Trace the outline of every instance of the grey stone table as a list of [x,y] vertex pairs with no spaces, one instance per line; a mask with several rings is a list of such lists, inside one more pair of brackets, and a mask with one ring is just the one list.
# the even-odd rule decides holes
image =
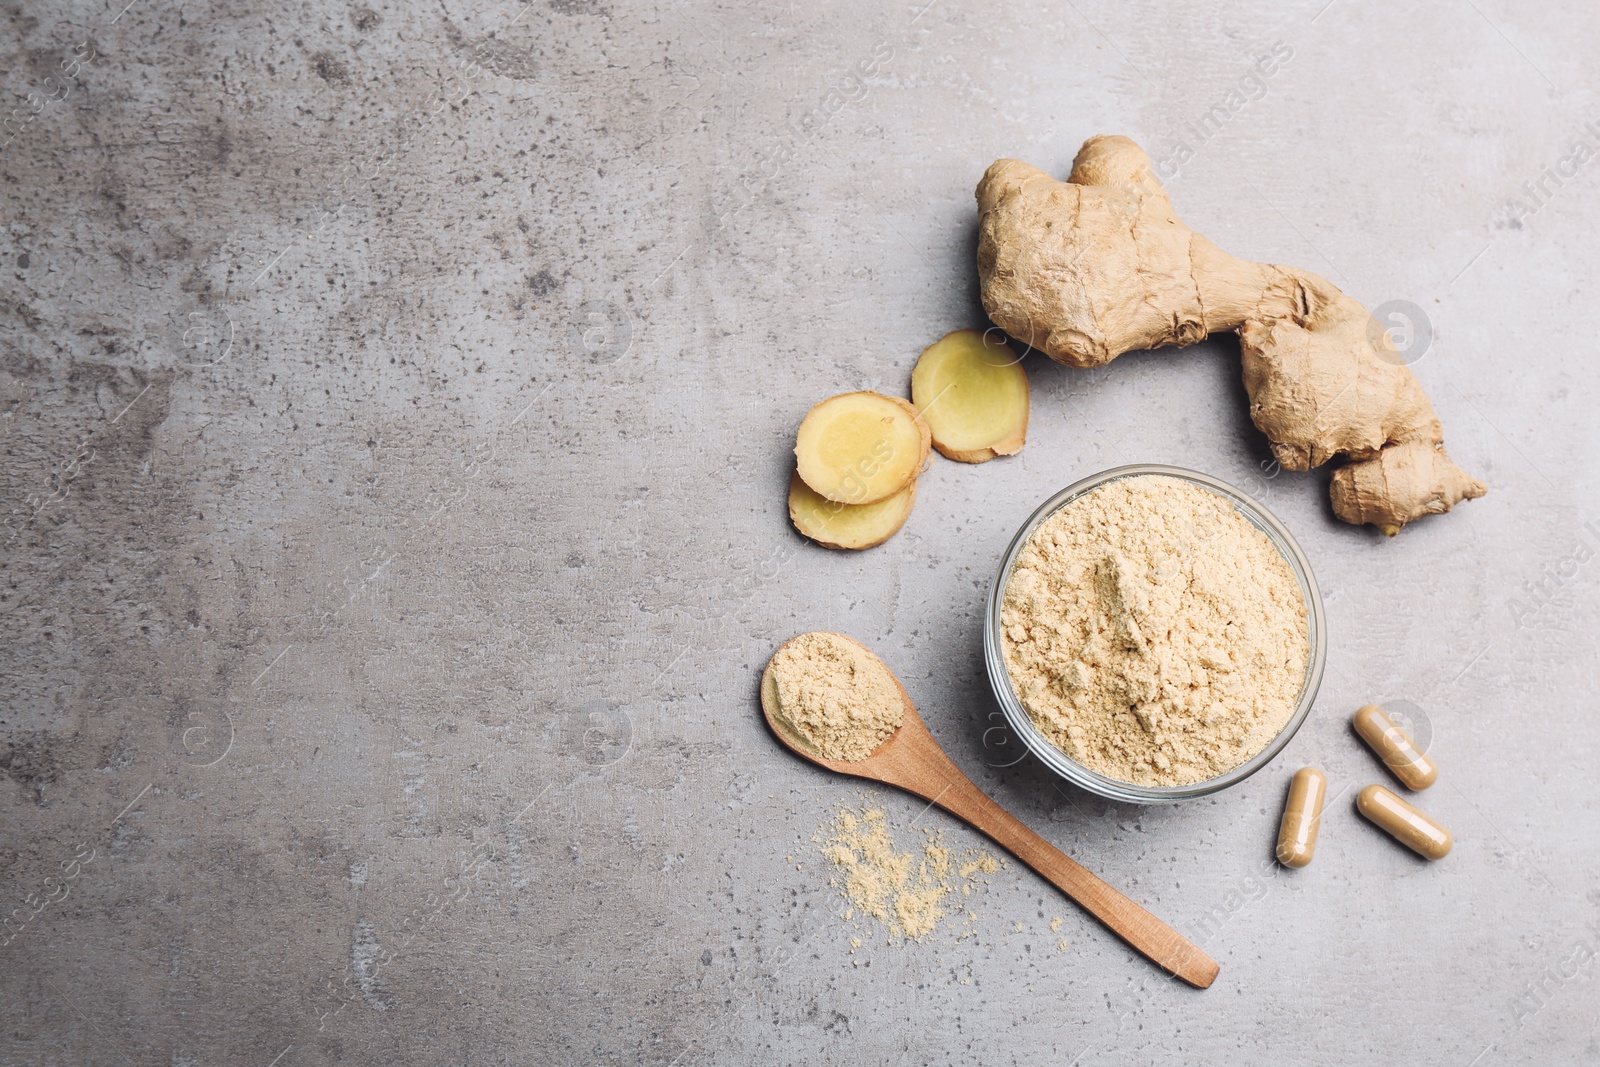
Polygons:
[[[1366,0],[1227,6],[1150,3],[803,5],[536,3],[63,2],[8,6],[3,72],[0,444],[4,453],[3,837],[0,1060],[6,1064],[617,1063],[1600,1063],[1597,658],[1597,151],[1593,7],[1476,0],[1407,13]],[[1034,417],[1024,453],[980,468],[935,462],[906,530],[868,554],[829,554],[793,534],[783,504],[794,425],[816,399],[846,389],[902,390],[917,352],[948,329],[983,323],[975,295],[973,185],[992,159],[1014,155],[1063,174],[1083,138],[1125,132],[1150,148],[1184,218],[1233,253],[1321,272],[1371,307],[1390,304],[1457,458],[1491,493],[1389,541],[1331,518],[1324,474],[1276,474],[1247,417],[1232,338],[1078,373],[1030,356]],[[1126,461],[1178,462],[1253,487],[1300,538],[1327,593],[1329,675],[1312,719],[1270,770],[1216,798],[1160,810],[1108,805],[1060,785],[998,735],[978,648],[983,600],[1003,544],[1036,501],[1082,475]],[[1202,943],[1223,965],[1211,991],[1176,988],[1034,876],[1012,865],[971,899],[976,935],[898,946],[843,918],[811,838],[835,805],[861,792],[780,752],[755,714],[755,674],[779,640],[821,626],[865,639],[902,675],[940,741],[972,776],[1045,836]],[[1372,699],[1406,710],[1443,769],[1425,804],[1457,833],[1453,855],[1425,866],[1359,821],[1349,798],[1383,773],[1347,730],[1349,712]],[[1326,768],[1334,795],[1316,864],[1291,874],[1266,862],[1288,773],[1307,761]],[[879,796],[902,842],[935,825],[959,848],[980,842],[906,796]]]

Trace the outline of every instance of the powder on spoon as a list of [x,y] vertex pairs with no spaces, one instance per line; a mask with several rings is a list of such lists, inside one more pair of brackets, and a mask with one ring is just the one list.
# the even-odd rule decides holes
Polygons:
[[868,650],[852,640],[830,632],[818,631],[803,634],[784,644],[772,658],[769,669],[776,693],[775,715],[824,758],[852,762],[866,759],[901,725],[905,705],[900,686],[886,665]]
[[1220,494],[1190,482],[1162,476],[1136,476],[1108,483],[1070,502],[1039,524],[1018,557],[1005,590],[1001,615],[1004,660],[1020,701],[1041,732],[1070,757],[1100,774],[1137,784],[1165,786],[1198,783],[1232,769],[1259,752],[1283,729],[1298,703],[1309,651],[1305,600],[1289,564],[1267,536]]

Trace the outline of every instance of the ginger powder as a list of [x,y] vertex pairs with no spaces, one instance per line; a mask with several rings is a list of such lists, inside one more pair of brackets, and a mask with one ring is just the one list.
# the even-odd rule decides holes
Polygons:
[[[832,884],[848,904],[847,919],[870,918],[881,924],[892,941],[921,940],[935,931],[946,916],[953,896],[968,897],[1000,868],[995,856],[980,848],[967,849],[960,857],[944,844],[941,830],[925,830],[921,850],[899,851],[885,811],[872,802],[860,809],[840,807],[818,836],[824,858],[833,868]],[[969,912],[969,920],[976,922],[976,913]]]
[[1001,613],[1003,656],[1018,698],[1039,730],[1072,759],[1105,776],[1146,786],[1188,785],[1216,777],[1252,758],[1283,729],[1298,704],[1309,653],[1304,595],[1288,563],[1270,539],[1220,494],[1181,479],[1149,475],[1109,482],[1071,501],[1040,523],[1017,558],[1005,590]]
[[805,741],[817,753],[828,759],[853,762],[867,758],[900,726],[904,715],[904,699],[898,681],[883,662],[859,643],[832,632],[816,631],[793,637],[774,654],[768,670],[776,695],[775,716],[783,727]]

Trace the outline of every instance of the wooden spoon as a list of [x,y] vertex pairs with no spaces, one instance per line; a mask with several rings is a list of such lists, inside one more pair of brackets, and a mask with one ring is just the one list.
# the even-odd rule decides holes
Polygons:
[[[1209,988],[1219,971],[1219,965],[1194,944],[1041,838],[976,787],[945,754],[922,721],[904,687],[895,679],[905,706],[902,725],[864,760],[848,762],[824,758],[778,714],[776,681],[770,659],[761,681],[761,702],[765,718],[778,739],[795,753],[834,772],[881,782],[915,794],[969,824],[1044,877],[1143,955],[1173,975],[1198,988]],[[860,642],[844,637],[875,658]]]

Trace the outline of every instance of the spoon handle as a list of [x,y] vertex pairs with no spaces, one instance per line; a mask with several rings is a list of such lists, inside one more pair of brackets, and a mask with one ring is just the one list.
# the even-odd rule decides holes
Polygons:
[[952,765],[945,789],[932,799],[933,803],[978,829],[1073,899],[1144,956],[1177,977],[1198,988],[1209,988],[1220,969],[1217,963],[1179,933],[1055,848],[992,800]]

